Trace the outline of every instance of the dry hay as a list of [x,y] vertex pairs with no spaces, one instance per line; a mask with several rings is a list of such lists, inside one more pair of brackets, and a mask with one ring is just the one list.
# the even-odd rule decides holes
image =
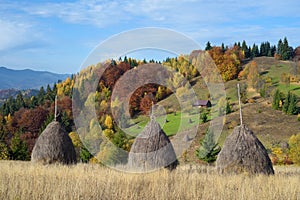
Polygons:
[[72,142],[70,138],[66,132],[61,126],[59,122],[53,121],[46,128],[39,137],[33,149],[31,157],[31,161],[40,163],[45,164],[57,163],[66,164],[76,164],[76,153]]
[[131,148],[129,155],[128,162],[128,166],[130,170],[137,171],[148,171],[153,170],[164,167],[168,168],[170,170],[175,169],[178,163],[174,149],[169,139],[160,126],[152,116],[151,119],[144,129],[136,138]]
[[267,151],[263,145],[248,127],[244,125],[240,125],[242,126],[235,127],[232,134],[228,136],[225,142],[221,151],[218,156],[216,163],[217,170],[221,173],[244,173],[255,174],[260,173],[268,175],[274,174],[273,166],[269,157]]

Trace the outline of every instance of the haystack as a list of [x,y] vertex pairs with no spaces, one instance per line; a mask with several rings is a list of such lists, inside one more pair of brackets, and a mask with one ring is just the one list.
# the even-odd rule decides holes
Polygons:
[[274,174],[272,163],[264,146],[247,126],[243,124],[242,109],[240,98],[240,87],[237,83],[238,93],[238,97],[240,109],[240,119],[241,125],[234,128],[233,133],[226,138],[224,145],[217,158],[216,165],[218,172],[223,173],[244,173],[255,174],[260,173],[268,175]]
[[274,174],[273,166],[269,157],[267,151],[263,145],[253,133],[246,125],[242,125],[235,128],[232,134],[228,136],[225,142],[221,151],[218,156],[216,163],[217,169],[220,173],[241,173],[245,172],[251,174],[261,173],[269,175]]
[[165,167],[171,170],[175,169],[178,163],[175,152],[172,144],[167,136],[158,123],[156,122],[154,117],[151,117],[151,119],[144,129],[136,138],[131,148],[129,155],[128,161],[128,165],[131,170],[138,171],[147,171],[154,170],[160,168]]
[[67,164],[76,164],[76,155],[74,147],[72,142],[66,131],[65,131],[58,121],[52,121],[46,128],[39,137],[33,149],[31,157],[31,161],[46,164],[56,163]]

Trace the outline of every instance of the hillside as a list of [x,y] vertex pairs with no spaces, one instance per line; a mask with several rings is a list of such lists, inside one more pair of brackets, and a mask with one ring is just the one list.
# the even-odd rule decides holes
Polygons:
[[[136,80],[147,80],[147,75],[143,70],[148,68],[139,68],[142,62],[129,58],[123,61],[104,63],[106,68],[100,80],[96,91],[91,91],[92,86],[95,75],[99,74],[103,68],[99,65],[89,67],[80,72],[78,76],[70,78],[44,90],[40,90],[37,96],[33,98],[27,98],[23,95],[13,101],[7,102],[0,107],[2,123],[0,126],[4,131],[2,135],[5,153],[4,158],[25,160],[29,158],[32,149],[39,134],[53,118],[55,96],[58,95],[58,112],[62,113],[62,120],[64,128],[71,134],[75,142],[77,133],[81,131],[93,134],[99,132],[97,128],[99,124],[104,127],[103,134],[111,139],[116,146],[129,151],[135,136],[142,131],[149,119],[149,110],[154,102],[163,107],[162,112],[163,116],[158,115],[156,119],[173,142],[183,142],[177,134],[179,132],[186,134],[192,128],[200,124],[198,132],[190,147],[179,161],[195,163],[200,160],[194,155],[199,146],[199,142],[203,137],[209,124],[204,122],[220,115],[221,111],[217,110],[213,113],[208,112],[206,120],[198,116],[195,107],[186,106],[181,111],[176,95],[157,84],[145,84],[141,83],[142,87],[136,88],[129,101],[130,107],[126,117],[122,113],[125,108],[123,104],[126,100],[122,99],[131,92],[128,88],[133,82],[128,81],[124,84],[118,85],[118,80],[127,72],[134,73]],[[296,115],[287,115],[280,111],[271,109],[272,98],[274,89],[279,88],[285,95],[290,89],[299,96],[298,86],[293,83],[286,84],[281,82],[281,73],[290,73],[293,63],[288,61],[279,61],[269,57],[261,57],[251,60],[256,62],[260,76],[263,80],[268,79],[268,93],[264,98],[251,87],[246,90],[246,101],[243,105],[244,121],[254,132],[270,152],[288,141],[291,135],[296,134],[300,131],[297,119]],[[226,118],[224,128],[218,142],[221,146],[225,139],[239,123],[239,118],[237,110],[237,83],[244,83],[248,81],[244,78],[230,80],[225,83],[226,96],[232,111]],[[184,71],[199,99],[205,100],[210,98],[206,85],[194,70],[190,63],[185,61],[182,56],[177,59],[169,59],[166,64],[179,71]],[[108,154],[104,154],[100,151],[95,155],[96,159],[92,158],[83,145],[83,142],[76,145],[78,152],[83,152],[77,155],[82,162],[113,162],[110,160],[124,156],[110,149]],[[85,106],[95,106],[96,107],[98,120],[92,119],[82,111]],[[83,114],[84,118],[88,120],[90,126],[75,127],[74,120],[77,114]],[[187,95],[186,87],[180,84],[176,94]],[[119,99],[112,99],[111,94],[119,85]],[[13,155],[11,149],[18,149],[27,150],[22,154]],[[120,109],[113,117],[111,110],[116,104]],[[168,80],[180,83],[180,79],[171,76]],[[78,105],[72,106],[72,98],[79,99]],[[252,61],[243,64],[240,69],[246,69]],[[23,140],[15,146],[11,141],[19,139]],[[213,104],[221,102],[227,104],[226,100],[218,101],[212,101]],[[116,116],[121,120],[119,124],[116,120]],[[75,98],[71,91],[76,91]],[[129,116],[134,121],[127,121]],[[16,134],[12,139],[11,133]],[[153,64],[148,62],[148,66]],[[106,147],[104,143],[100,145]],[[162,70],[161,74],[166,72]]]
[[[287,142],[291,135],[295,134],[300,132],[299,122],[296,117],[291,115],[287,115],[280,111],[274,110],[271,108],[271,104],[267,101],[259,98],[256,102],[243,105],[243,120],[261,141],[267,149],[280,146]],[[218,143],[222,146],[227,136],[232,132],[234,127],[240,124],[239,112],[236,111],[227,115],[226,116],[226,122],[224,125],[222,133],[218,141]],[[200,160],[196,157],[195,152],[199,147],[199,140],[204,137],[205,131],[209,126],[209,122],[199,126],[198,133],[195,138],[190,147],[187,151],[187,162],[197,163]]]
[[16,89],[20,90],[29,89],[38,89],[42,86],[47,86],[47,84],[52,84],[58,81],[59,80],[64,80],[69,76],[71,75],[67,74],[58,74],[45,71],[36,71],[28,69],[21,70],[17,70],[9,69],[5,67],[0,67],[0,90],[9,89]]
[[[257,93],[250,89],[247,92],[247,98],[251,99],[252,103],[247,103],[242,105],[243,109],[243,113],[244,123],[248,125],[253,131],[265,146],[268,150],[274,147],[280,147],[287,142],[292,135],[300,132],[300,124],[296,116],[284,114],[282,111],[274,110],[272,108],[272,92],[277,88],[285,94],[289,91],[292,91],[300,97],[300,87],[295,83],[290,83],[288,86],[280,82],[281,73],[290,73],[291,70],[294,63],[289,61],[282,61],[267,57],[260,57],[252,59],[257,63],[258,69],[263,78],[270,77],[272,81],[270,88],[271,97],[263,98]],[[225,82],[226,95],[232,107],[233,111],[232,113],[226,115],[226,121],[224,125],[223,130],[218,142],[221,146],[228,135],[232,132],[234,127],[240,124],[239,113],[238,111],[237,92],[236,84],[239,82],[244,84],[245,80],[238,81],[236,80]],[[203,124],[199,124],[198,133],[187,152],[184,159],[182,157],[180,161],[195,162],[199,162],[199,159],[196,157],[195,152],[199,147],[199,142],[203,137],[209,125],[209,122]],[[199,98],[203,99],[207,98],[208,91],[201,78],[195,78],[192,87]],[[159,102],[159,104],[172,110],[180,110],[179,104],[178,104],[174,93],[167,98]],[[247,63],[242,67],[244,68],[249,63]]]

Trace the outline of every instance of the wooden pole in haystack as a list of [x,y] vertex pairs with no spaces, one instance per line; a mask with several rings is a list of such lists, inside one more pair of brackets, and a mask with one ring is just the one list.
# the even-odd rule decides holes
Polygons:
[[57,121],[57,94],[55,97],[55,110],[54,117],[54,121]]
[[238,96],[239,104],[240,118],[241,125],[243,125],[242,110],[241,102],[240,97],[240,86],[238,82],[237,86],[238,90]]

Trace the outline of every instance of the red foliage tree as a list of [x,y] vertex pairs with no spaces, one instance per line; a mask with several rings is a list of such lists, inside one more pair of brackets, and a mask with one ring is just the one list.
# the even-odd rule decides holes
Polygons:
[[33,134],[38,134],[41,126],[47,118],[48,116],[48,111],[40,107],[37,107],[33,109],[22,109],[18,111],[14,114],[13,122],[13,126],[19,129],[21,129],[25,132],[29,132]]

